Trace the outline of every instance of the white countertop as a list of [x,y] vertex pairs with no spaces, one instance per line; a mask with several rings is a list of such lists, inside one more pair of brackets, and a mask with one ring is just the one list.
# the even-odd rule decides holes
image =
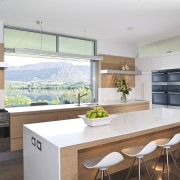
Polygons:
[[[36,106],[32,106],[18,107],[6,108],[7,111],[11,113],[19,113],[30,112],[47,111],[57,110],[70,109],[85,108],[89,108],[93,106],[93,103],[84,103],[79,106],[76,104],[70,104],[54,105],[46,105]],[[104,102],[100,104],[94,103],[94,105],[102,106],[111,105],[127,105],[136,103],[140,103],[149,102],[145,100],[142,100],[130,99],[126,101],[128,102],[123,103],[122,104],[120,100],[115,100]]]
[[180,122],[180,110],[174,109],[150,109],[152,110],[147,110],[124,113],[118,114],[114,117],[109,125],[98,126],[96,127],[91,127],[84,124],[83,119],[79,118],[71,120],[65,120],[41,123],[24,125],[24,128],[27,128],[42,137],[60,148],[94,141],[106,139],[107,138],[119,136],[151,129],[163,126],[171,125]]

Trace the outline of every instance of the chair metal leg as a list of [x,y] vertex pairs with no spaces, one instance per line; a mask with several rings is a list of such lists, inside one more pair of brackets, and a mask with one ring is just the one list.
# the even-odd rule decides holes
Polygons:
[[176,152],[179,158],[180,154],[180,144],[179,142],[177,149],[174,151],[173,156],[175,160],[177,166],[178,163],[179,165],[180,163],[179,162],[177,163],[177,158],[178,160],[177,156],[175,159],[175,156]]
[[180,173],[176,163],[176,161],[172,153],[173,152],[169,150],[169,152],[173,160],[174,165],[178,173],[178,177],[180,178]]
[[96,180],[100,170],[98,169],[96,174],[94,180]]
[[136,160],[136,159],[135,157],[132,163],[131,168],[130,168],[126,177],[126,180],[128,180],[130,173]]
[[106,169],[105,171],[107,176],[109,180],[111,180],[111,178]]
[[151,177],[148,169],[145,162],[144,161],[142,157],[142,161],[144,165],[148,175],[151,180]]
[[168,156],[169,152],[168,154],[168,148],[166,148],[166,157],[167,167],[168,179],[169,180],[169,161],[168,157],[170,156]]
[[156,160],[153,170],[152,177],[152,179],[155,173],[155,171],[157,164],[158,163],[163,151],[163,149],[161,149],[161,150],[158,157],[157,156]]
[[140,180],[140,168],[141,158],[138,158],[138,180]]
[[104,178],[104,170],[101,170],[101,180],[105,179]]

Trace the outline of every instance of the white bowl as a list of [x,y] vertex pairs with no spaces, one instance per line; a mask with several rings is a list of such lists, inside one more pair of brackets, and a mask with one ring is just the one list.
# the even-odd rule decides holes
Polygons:
[[110,124],[113,116],[111,115],[107,116],[109,117],[99,118],[87,118],[86,115],[79,115],[79,117],[83,119],[85,124],[86,124],[93,127],[94,126],[98,126]]

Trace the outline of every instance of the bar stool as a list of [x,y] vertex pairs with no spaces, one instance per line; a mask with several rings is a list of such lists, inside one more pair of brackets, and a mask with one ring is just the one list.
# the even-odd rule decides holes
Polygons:
[[[180,141],[180,133],[175,134],[172,138],[163,138],[155,140],[155,141],[157,144],[157,146],[162,148],[160,154],[157,159],[154,167],[154,171],[153,175],[154,175],[156,167],[161,155],[162,155],[164,149],[164,153],[166,156],[166,160],[167,168],[168,180],[169,178],[169,154],[170,154],[173,161],[175,167],[178,173],[179,178],[180,178],[180,174],[178,168],[174,157],[171,151],[171,146],[178,144]],[[164,168],[164,162],[163,164],[163,169],[162,173],[165,173]]]
[[82,164],[87,168],[89,169],[94,168],[98,168],[98,170],[94,178],[94,180],[96,180],[97,177],[100,171],[101,171],[101,180],[105,179],[104,178],[105,172],[109,180],[111,180],[111,179],[107,171],[108,167],[109,167],[118,163],[119,163],[124,160],[124,157],[118,152],[112,152],[104,156],[100,156],[96,157],[83,160]]
[[138,160],[138,179],[140,180],[140,173],[141,175],[140,169],[140,165],[141,161],[142,161],[144,165],[148,175],[151,180],[151,177],[146,165],[143,159],[144,156],[149,154],[154,151],[157,147],[157,144],[153,141],[152,141],[147,144],[148,145],[142,146],[136,146],[128,148],[122,150],[123,153],[130,157],[134,157],[134,159],[127,175],[126,180],[128,179],[131,171],[136,160]]

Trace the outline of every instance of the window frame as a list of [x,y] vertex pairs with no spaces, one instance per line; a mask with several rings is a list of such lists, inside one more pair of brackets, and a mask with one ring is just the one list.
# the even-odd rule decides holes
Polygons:
[[[29,29],[15,27],[11,26],[6,26],[5,24],[4,28],[6,28],[16,30],[32,32],[37,33],[48,35],[52,35],[55,36],[56,42],[56,52],[59,52],[59,41],[60,37],[64,37],[81,40],[90,41],[93,43],[93,52],[92,56],[96,56],[97,54],[97,40],[85,38],[72,36],[68,35],[53,33],[44,31]],[[90,80],[91,98],[91,102],[98,102],[98,78],[99,61],[92,60],[88,60],[90,61]],[[16,48],[15,46],[14,48]]]

